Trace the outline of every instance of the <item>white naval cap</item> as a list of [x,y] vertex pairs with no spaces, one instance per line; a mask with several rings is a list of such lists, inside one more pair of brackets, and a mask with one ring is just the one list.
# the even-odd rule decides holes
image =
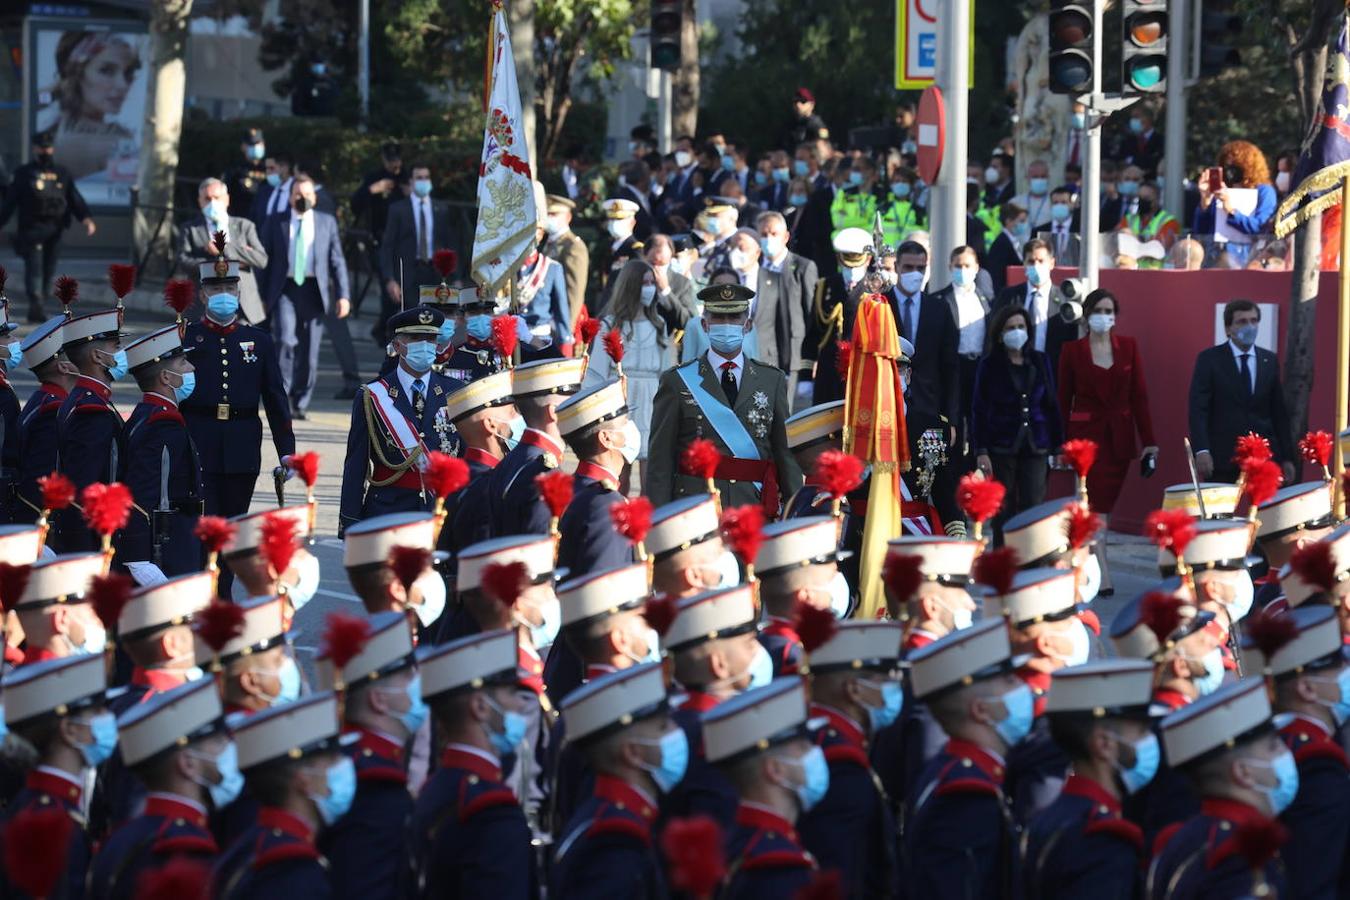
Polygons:
[[561,609],[562,627],[566,628],[626,610],[635,609],[644,603],[650,593],[647,567],[644,562],[596,571],[570,580],[558,586],[557,593]]
[[1105,659],[1060,669],[1052,673],[1045,712],[1049,714],[1085,714],[1095,718],[1123,715],[1147,715],[1153,692],[1154,664],[1144,659]]
[[520,562],[525,564],[528,577],[532,583],[539,584],[562,576],[565,572],[555,569],[553,540],[548,535],[522,534],[486,540],[466,547],[459,553],[456,586],[459,593],[479,589],[482,584],[483,571],[490,565],[500,565]]
[[644,544],[647,551],[658,561],[718,535],[720,525],[716,502],[710,493],[686,496],[661,506],[654,510],[649,531]]
[[4,712],[6,724],[11,728],[48,715],[64,716],[74,711],[104,702],[107,689],[104,654],[94,653],[42,661],[21,666],[8,673],[4,680]]
[[1015,575],[1010,590],[1004,596],[988,595],[984,598],[984,613],[987,619],[1004,615],[1013,626],[1020,628],[1033,624],[1067,618],[1078,611],[1075,587],[1075,572],[1071,569],[1036,568],[1019,570]]
[[629,410],[622,382],[615,381],[579,392],[558,405],[556,412],[559,431],[565,439],[587,428],[628,414]]
[[172,578],[160,583],[135,590],[121,611],[118,620],[118,639],[135,639],[161,628],[188,623],[195,614],[209,605],[215,593],[215,577],[210,573],[205,571]]
[[1321,480],[1293,485],[1280,489],[1273,498],[1258,508],[1259,525],[1256,532],[1258,539],[1270,539],[1306,530],[1329,527],[1335,522],[1332,514],[1330,483]]
[[1242,741],[1271,727],[1271,711],[1265,679],[1247,678],[1221,687],[1212,694],[1200,698],[1161,720],[1161,735],[1167,761],[1174,768],[1203,759],[1213,752],[1234,747]]
[[899,665],[904,626],[900,622],[882,621],[847,620],[839,623],[836,633],[809,654],[810,671],[815,674],[840,669],[893,669]]
[[386,565],[393,547],[402,546],[435,549],[435,514],[419,512],[400,512],[373,517],[353,524],[345,530],[343,566],[350,569],[366,566],[381,566]]
[[166,751],[182,748],[194,741],[223,731],[225,726],[222,706],[217,685],[213,679],[204,678],[179,685],[167,691],[154,693],[118,717],[118,738],[122,762],[129,767],[133,767]]
[[1010,671],[1014,668],[1007,627],[1000,617],[977,621],[969,627],[955,631],[910,654],[910,681],[914,696],[921,699],[951,688],[967,686],[978,680]]
[[591,741],[611,734],[636,722],[666,710],[668,706],[663,666],[659,663],[649,663],[610,673],[585,683],[570,693],[560,704],[567,742],[575,743]]
[[[1201,571],[1213,569],[1237,570],[1246,568],[1248,564],[1247,554],[1250,536],[1249,524],[1245,520],[1223,519],[1207,519],[1196,522],[1196,534],[1184,550],[1185,561],[1191,569]],[[1169,575],[1176,571],[1176,557],[1169,548],[1159,548],[1158,565],[1163,574]]]
[[847,256],[859,256],[872,251],[872,239],[866,230],[858,227],[849,227],[840,230],[833,238],[832,245],[835,253]]
[[99,339],[109,339],[125,333],[120,330],[119,314],[116,309],[108,309],[73,317],[66,320],[62,327],[63,340],[66,347]]
[[177,326],[171,325],[152,332],[133,341],[124,348],[127,359],[128,370],[133,373],[150,365],[164,361],[188,352],[182,345]]
[[[1203,499],[1206,518],[1230,516],[1234,513],[1240,498],[1240,492],[1235,484],[1215,482],[1202,482],[1200,486],[1200,495]],[[1181,483],[1164,488],[1163,509],[1183,509],[1193,517],[1200,517],[1200,506],[1194,485],[1190,483]]]
[[65,317],[61,315],[52,318],[39,325],[21,341],[24,366],[32,370],[55,358],[61,351],[65,341],[64,332]]
[[231,557],[256,551],[261,543],[263,526],[269,517],[282,517],[290,519],[296,524],[298,535],[305,536],[309,535],[309,521],[310,509],[308,504],[299,504],[235,516],[228,520],[237,526],[235,536],[227,546],[223,554],[228,561]]
[[[359,686],[361,682],[375,679],[412,666],[415,662],[411,628],[406,614],[400,611],[387,611],[368,616],[370,630],[369,638],[361,651],[344,666],[341,679],[349,687]],[[316,687],[321,690],[332,690],[335,686],[335,666],[325,653],[321,652],[315,659]]]
[[247,716],[231,716],[229,722],[238,751],[239,766],[244,771],[280,760],[297,760],[315,753],[337,749],[348,741],[342,741],[337,699],[334,693],[325,691],[311,694]]
[[35,564],[40,552],[41,530],[36,525],[17,524],[0,526],[0,562],[16,566]]
[[1262,667],[1276,677],[1301,674],[1309,669],[1339,668],[1345,661],[1341,632],[1338,616],[1332,607],[1319,604],[1301,607],[1273,615],[1277,618],[1287,617],[1297,630],[1295,636],[1268,658],[1260,650],[1252,630],[1265,626],[1265,615],[1247,624],[1247,631],[1243,636],[1243,650],[1252,650],[1262,662]]
[[[284,622],[289,613],[288,601],[280,596],[261,596],[244,600],[236,604],[243,612],[243,629],[241,633],[222,647],[219,653],[219,660],[222,665],[227,665],[236,659],[260,653],[286,643],[287,637]],[[195,642],[195,656],[197,665],[205,666],[215,658],[215,653],[199,636]]]
[[[1162,649],[1168,649],[1174,644],[1204,627],[1215,618],[1213,612],[1199,610],[1179,577],[1172,576],[1153,585],[1146,591],[1135,596],[1120,609],[1110,623],[1109,635],[1119,655],[1141,659],[1151,659]],[[1153,594],[1163,595],[1182,601],[1176,611],[1179,615],[1178,626],[1167,636],[1167,648],[1162,643],[1148,621],[1152,613],[1148,599]]]
[[844,400],[838,400],[810,407],[788,417],[785,421],[788,446],[790,450],[801,450],[827,440],[831,440],[841,436],[844,425]]
[[428,701],[443,694],[480,689],[487,685],[510,685],[518,682],[517,667],[519,662],[517,634],[514,629],[501,629],[465,637],[451,642],[419,648],[417,655],[423,698]]
[[573,394],[580,388],[586,368],[586,359],[577,358],[544,359],[518,365],[512,371],[512,394],[518,398],[556,394]]
[[766,686],[745,691],[702,714],[703,741],[706,760],[712,763],[729,763],[793,739],[810,737],[812,723],[809,717],[809,705],[806,682],[798,677],[779,677]]
[[59,555],[38,561],[32,566],[28,582],[16,609],[20,611],[35,609],[58,603],[85,603],[84,597],[92,577],[102,574],[104,561],[101,553],[73,553]]
[[1070,509],[1076,501],[1071,498],[1059,498],[1039,504],[1009,518],[1003,527],[1004,545],[1015,551],[1018,567],[1027,568],[1039,565],[1047,557],[1065,552],[1070,549],[1068,530]]
[[513,403],[512,384],[512,375],[510,370],[503,370],[472,381],[447,396],[445,408],[447,418],[454,423],[467,416],[487,408]]
[[888,555],[910,555],[920,558],[919,569],[925,579],[951,586],[964,586],[970,583],[970,573],[981,548],[980,542],[944,535],[907,535],[891,539],[888,543]]
[[602,206],[606,219],[618,219],[631,218],[636,216],[640,208],[636,202],[620,198],[613,198],[603,201]]
[[768,524],[762,530],[762,542],[754,561],[755,572],[760,578],[809,565],[837,562],[852,555],[850,551],[840,551],[837,544],[839,523],[831,515],[791,518]]
[[675,617],[662,640],[662,647],[671,652],[703,642],[753,631],[758,623],[751,585],[738,585],[709,590],[678,601]]

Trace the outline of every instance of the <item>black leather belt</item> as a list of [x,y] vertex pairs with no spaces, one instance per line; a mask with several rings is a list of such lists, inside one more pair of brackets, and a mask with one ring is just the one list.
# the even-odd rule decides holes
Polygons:
[[193,407],[183,410],[185,414],[222,421],[257,418],[258,412],[256,407],[233,406],[226,404],[217,404],[213,407]]

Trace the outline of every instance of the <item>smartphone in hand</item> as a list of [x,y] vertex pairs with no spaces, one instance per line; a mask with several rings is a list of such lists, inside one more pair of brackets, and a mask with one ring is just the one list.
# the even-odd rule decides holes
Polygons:
[[1224,188],[1222,168],[1215,166],[1206,170],[1206,181],[1207,185],[1206,190],[1210,193],[1217,193]]

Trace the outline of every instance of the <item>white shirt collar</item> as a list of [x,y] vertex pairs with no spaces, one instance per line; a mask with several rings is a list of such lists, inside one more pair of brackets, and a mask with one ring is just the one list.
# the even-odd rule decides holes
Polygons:
[[[413,384],[419,377],[407,371],[401,363],[396,366],[396,370],[400,384],[411,401],[413,390]],[[423,393],[425,394],[429,386],[430,372],[420,375],[423,386]]]
[[706,354],[707,362],[712,366],[717,377],[721,378],[722,366],[729,361],[733,364],[733,373],[738,379],[744,368],[744,356],[743,352],[739,352],[733,359],[728,360],[715,352],[714,350],[709,349]]
[[1245,354],[1249,354],[1253,363],[1256,357],[1256,349],[1255,345],[1245,351],[1230,338],[1227,342],[1233,355],[1234,359],[1240,363],[1240,357]]

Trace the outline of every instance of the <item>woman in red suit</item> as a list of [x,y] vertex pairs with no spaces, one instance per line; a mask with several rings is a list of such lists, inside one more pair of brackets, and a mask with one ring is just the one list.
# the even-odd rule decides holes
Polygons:
[[[1101,516],[1104,525],[1118,498],[1128,471],[1136,459],[1146,462],[1142,471],[1151,476],[1158,452],[1151,419],[1142,362],[1135,339],[1117,334],[1114,327],[1120,303],[1111,292],[1099,288],[1086,297],[1083,313],[1088,325],[1088,336],[1063,345],[1059,362],[1058,394],[1067,439],[1085,438],[1095,441],[1099,448],[1096,461],[1088,475],[1087,486],[1091,508]],[[1111,581],[1106,568],[1105,539],[1097,544],[1102,573],[1102,593],[1109,593]],[[1136,433],[1144,446],[1142,454],[1137,453]]]

